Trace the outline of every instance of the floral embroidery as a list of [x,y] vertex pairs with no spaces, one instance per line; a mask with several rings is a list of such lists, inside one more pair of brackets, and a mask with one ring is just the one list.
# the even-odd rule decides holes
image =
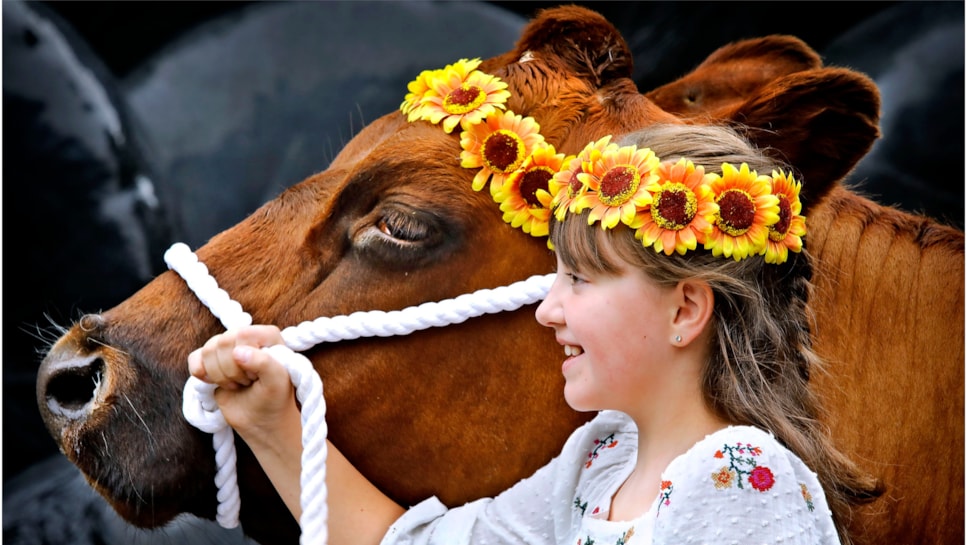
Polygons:
[[769,468],[761,466],[758,466],[753,468],[748,478],[751,485],[756,489],[762,492],[771,489],[775,481],[774,476]]
[[806,484],[800,482],[801,493],[805,502],[806,502],[809,511],[814,511],[814,505],[812,500],[812,496],[808,490]]
[[717,489],[723,489],[730,488],[734,479],[736,478],[736,472],[731,470],[727,467],[723,467],[719,471],[712,474],[714,484]]
[[[588,507],[588,502],[586,501],[583,502],[580,497],[576,497],[573,502],[573,506],[580,511],[582,516],[584,516]],[[590,514],[595,515],[600,512],[600,506],[596,506]]]
[[576,497],[572,505],[580,511],[582,516],[584,516],[586,510],[588,505],[588,501],[582,502],[580,497]]
[[744,488],[742,476],[747,476],[747,480],[754,489],[764,492],[772,488],[775,483],[775,478],[773,473],[768,467],[757,465],[755,458],[763,453],[760,447],[755,447],[749,444],[736,443],[735,446],[725,445],[713,455],[716,459],[723,459],[728,455],[730,464],[711,474],[714,485],[717,489],[727,489],[735,485],[739,488]]
[[[628,542],[634,534],[634,527],[630,527],[616,542],[616,545],[627,545]],[[580,537],[577,541],[577,545],[592,545],[596,542],[589,536],[586,536],[584,543]]]
[[657,510],[657,518],[661,509],[663,505],[669,506],[671,502],[670,499],[673,489],[672,482],[665,480],[661,482],[659,504]]
[[588,453],[588,460],[585,464],[586,469],[592,466],[594,460],[598,458],[600,450],[604,448],[614,448],[618,443],[618,441],[614,439],[614,432],[603,439],[595,439],[594,442],[595,447],[592,451]]

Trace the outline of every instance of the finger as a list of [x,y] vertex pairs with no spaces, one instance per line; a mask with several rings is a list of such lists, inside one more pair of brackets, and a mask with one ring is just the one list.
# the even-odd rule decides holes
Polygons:
[[201,351],[200,348],[193,351],[189,354],[187,359],[190,375],[203,381],[209,382],[205,369]]
[[210,382],[222,387],[233,389],[240,384],[247,385],[251,383],[234,362],[231,353],[234,341],[234,332],[227,332],[222,334],[214,336],[207,341],[200,350],[204,368]]
[[285,344],[279,328],[274,325],[253,325],[239,329],[237,333],[237,344],[243,344],[261,348],[281,344]]
[[277,389],[287,388],[292,383],[288,371],[283,364],[275,359],[268,351],[245,346],[237,346],[235,350],[236,360],[240,367],[251,377],[264,383],[266,387]]
[[221,375],[226,379],[239,385],[246,386],[250,385],[252,380],[248,374],[238,364],[234,355],[234,351],[238,343],[237,332],[231,330],[214,338],[214,359],[219,368]]

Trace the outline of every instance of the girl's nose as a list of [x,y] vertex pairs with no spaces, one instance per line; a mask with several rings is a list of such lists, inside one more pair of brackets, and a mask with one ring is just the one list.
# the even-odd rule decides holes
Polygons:
[[561,275],[556,275],[555,279],[551,286],[547,295],[537,308],[535,312],[536,319],[541,325],[552,328],[563,323],[563,314],[560,305],[557,300],[557,296],[558,288],[561,283]]

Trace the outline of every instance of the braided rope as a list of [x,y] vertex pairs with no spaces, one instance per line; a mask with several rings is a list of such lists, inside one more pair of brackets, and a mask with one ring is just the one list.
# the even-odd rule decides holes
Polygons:
[[[356,312],[346,316],[324,317],[284,329],[282,334],[285,344],[264,349],[288,369],[302,408],[301,508],[301,543],[325,544],[328,536],[325,473],[327,427],[322,382],[307,358],[297,353],[320,343],[374,336],[406,335],[418,330],[460,323],[471,317],[511,310],[542,300],[546,295],[555,276],[547,274],[493,289],[483,289],[451,299],[427,303],[397,311]],[[215,386],[191,376],[184,387],[183,412],[186,420],[202,431],[213,434],[213,445],[216,452],[217,522],[224,527],[233,528],[239,525],[240,499],[237,480],[234,435],[214,401]],[[252,317],[222,289],[193,252],[184,243],[175,243],[163,256],[170,269],[180,275],[202,303],[229,329],[252,324]]]

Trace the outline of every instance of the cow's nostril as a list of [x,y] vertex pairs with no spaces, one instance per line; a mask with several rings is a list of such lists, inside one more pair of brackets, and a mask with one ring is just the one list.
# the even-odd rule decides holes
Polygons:
[[47,406],[51,413],[73,418],[85,416],[90,412],[90,403],[97,398],[104,374],[104,361],[99,358],[95,358],[85,365],[60,367],[50,378],[47,384],[46,396]]

